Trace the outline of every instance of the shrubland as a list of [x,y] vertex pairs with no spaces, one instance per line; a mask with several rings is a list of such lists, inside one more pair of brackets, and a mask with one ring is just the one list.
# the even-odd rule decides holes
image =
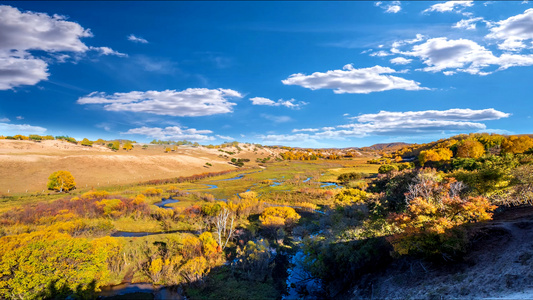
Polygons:
[[[265,170],[242,170],[244,178],[234,179],[236,174],[227,172],[208,173],[165,180],[152,180],[129,188],[78,190],[53,198],[20,204],[14,203],[0,215],[0,297],[10,299],[30,299],[73,296],[84,298],[95,297],[100,288],[127,280],[169,286],[183,286],[186,294],[194,299],[226,299],[279,298],[294,284],[301,293],[310,293],[304,284],[314,279],[321,283],[314,297],[333,298],[346,296],[355,283],[370,282],[371,275],[396,263],[451,265],[461,261],[470,251],[479,225],[492,219],[494,213],[510,206],[528,206],[533,202],[533,154],[529,136],[509,137],[474,133],[422,145],[408,145],[370,163],[334,151],[287,148],[286,161],[268,163]],[[302,257],[301,266],[307,277],[287,286],[289,261],[297,252]],[[141,237],[113,237],[119,231],[146,231],[154,234]],[[162,207],[153,204],[170,197],[180,201]],[[339,186],[323,186],[326,181]]]

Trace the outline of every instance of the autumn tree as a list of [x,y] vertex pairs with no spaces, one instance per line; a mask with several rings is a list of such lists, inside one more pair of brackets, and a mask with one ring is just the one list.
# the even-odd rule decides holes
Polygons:
[[91,147],[93,143],[93,142],[86,138],[85,138],[81,141],[81,145],[83,146],[87,146]]
[[493,217],[491,213],[495,208],[485,197],[461,197],[461,191],[465,185],[452,179],[438,183],[430,177],[419,174],[412,185],[410,185],[406,198],[409,204],[406,211],[402,213],[392,213],[387,217],[390,224],[394,226],[396,233],[388,238],[396,253],[400,255],[415,254],[431,257],[440,257],[448,259],[455,255],[462,253],[465,249],[466,242],[464,233],[458,226],[467,223],[489,220]]
[[133,146],[131,142],[127,141],[122,147],[124,150],[128,151],[133,149]]
[[485,152],[485,150],[483,144],[476,140],[472,139],[469,139],[462,141],[457,148],[457,157],[464,158],[478,158],[482,156]]
[[389,173],[393,171],[398,171],[398,167],[397,167],[394,165],[384,164],[383,166],[382,164],[378,170],[378,173],[381,174],[385,174]]
[[48,189],[52,190],[56,190],[60,192],[66,191],[65,192],[75,189],[76,185],[74,178],[70,172],[62,170],[53,173],[49,176],[49,180],[47,185]]
[[533,139],[528,136],[522,135],[524,136],[510,136],[503,141],[501,147],[502,145],[502,152],[505,153],[512,153],[516,154],[519,153],[523,153],[528,150],[528,149],[533,148]]
[[100,145],[105,145],[106,141],[100,138],[94,142],[95,144]]
[[107,146],[112,150],[117,151],[120,149],[120,142],[118,141],[113,141],[113,142],[108,144]]
[[260,215],[259,220],[264,227],[270,228],[274,228],[289,227],[296,223],[300,219],[300,215],[291,207],[269,207],[264,210],[264,212]]
[[440,148],[436,149],[433,149],[421,151],[419,157],[419,162],[423,167],[425,163],[430,161],[435,162],[442,161],[446,161],[450,160],[453,156],[453,152],[450,150],[446,148]]

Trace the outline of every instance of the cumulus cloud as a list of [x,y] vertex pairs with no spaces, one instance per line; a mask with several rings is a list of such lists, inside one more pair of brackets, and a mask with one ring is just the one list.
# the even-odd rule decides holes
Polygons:
[[121,133],[124,134],[130,134],[143,135],[151,138],[163,140],[181,140],[202,141],[213,140],[216,139],[208,134],[214,133],[210,130],[199,130],[192,128],[183,128],[179,126],[172,126],[163,128],[155,127],[144,127],[130,129],[126,132]]
[[376,114],[365,114],[355,117],[356,123],[336,126],[346,130],[338,130],[337,133],[342,136],[364,136],[369,134],[384,135],[391,135],[411,133],[412,134],[418,134],[430,132],[451,131],[460,131],[481,130],[486,128],[485,124],[478,122],[486,120],[494,120],[508,117],[510,114],[498,111],[492,108],[483,110],[461,109],[453,109],[441,111],[434,110],[422,111],[395,112],[381,111]]
[[228,101],[229,98],[242,98],[242,95],[237,91],[225,89],[190,88],[182,91],[171,90],[157,91],[134,91],[126,93],[116,93],[109,95],[99,92],[94,92],[77,100],[77,104],[104,104],[103,109],[110,111],[126,111],[148,113],[160,115],[179,116],[203,116],[228,113],[232,112],[232,107],[237,104]]
[[443,132],[445,131],[464,132],[475,132],[486,129],[486,125],[479,121],[494,120],[508,117],[511,115],[491,108],[481,110],[463,109],[435,110],[419,111],[397,112],[380,111],[378,114],[365,114],[352,118],[355,122],[348,124],[339,125],[335,127],[324,127],[320,129],[310,128],[292,130],[293,135],[272,135],[262,136],[263,139],[270,142],[290,142],[302,140],[309,140],[313,141],[327,139],[343,139],[351,137],[362,137],[372,135],[381,135],[396,136],[408,134],[411,135],[419,135]]
[[503,50],[516,51],[520,50],[526,47],[524,41],[533,39],[533,9],[528,9],[523,13],[495,23],[495,26],[490,29],[490,33],[486,37],[490,39],[497,39],[503,41],[498,47]]
[[351,93],[368,94],[366,93],[377,92],[396,89],[409,90],[426,90],[429,88],[421,87],[419,83],[412,80],[408,80],[400,77],[383,74],[397,73],[394,69],[377,65],[373,67],[367,68],[356,69],[350,64],[344,66],[342,70],[331,70],[324,73],[318,72],[308,75],[299,73],[290,75],[287,79],[281,81],[286,85],[298,85],[312,90],[321,89],[333,89],[336,94]]
[[0,90],[6,90],[23,85],[34,85],[42,80],[46,80],[49,76],[47,63],[42,60],[27,56],[23,58],[13,57],[4,57],[0,55]]
[[138,37],[132,34],[131,34],[126,38],[130,41],[137,43],[143,43],[145,44],[149,42],[146,39]]
[[385,4],[384,2],[379,1],[375,3],[376,6],[381,8],[385,10],[386,13],[397,13],[401,11],[401,2],[399,1],[393,1],[389,3]]
[[494,120],[508,117],[511,115],[491,108],[489,109],[478,110],[466,109],[451,109],[442,111],[436,110],[419,111],[397,112],[380,111],[378,114],[366,114],[354,117],[351,119],[355,119],[359,122],[395,122],[407,119],[412,120],[422,120],[426,119],[431,120],[441,120],[464,121],[473,121]]
[[[124,55],[106,47],[90,47],[81,41],[82,38],[93,37],[92,33],[75,22],[67,21],[65,17],[57,15],[50,16],[44,13],[32,12],[23,12],[13,6],[0,5],[0,90],[5,90],[24,85],[34,85],[49,77],[47,60],[54,58],[59,62],[64,62],[68,56],[62,52],[84,53],[90,50],[94,50],[105,55]],[[31,51],[40,51],[42,57],[38,57]]]
[[498,57],[494,55],[491,51],[473,41],[466,39],[450,40],[444,37],[429,39],[423,43],[413,46],[411,51],[403,52],[399,51],[399,54],[420,58],[427,67],[420,70],[430,72],[438,72],[442,71],[447,75],[451,75],[457,72],[465,72],[470,74],[485,75],[491,74],[492,71],[483,70],[491,66],[496,66],[500,70],[504,70],[511,67],[518,66],[526,66],[533,65],[533,55],[524,55],[504,53]]
[[286,100],[280,99],[276,102],[270,99],[262,97],[253,97],[255,98],[250,98],[250,102],[251,101],[253,105],[257,105],[276,106],[282,106],[293,109],[297,109],[301,108],[301,106],[308,104],[307,102],[303,102],[303,101],[298,102],[297,103],[295,99]]
[[403,57],[397,57],[390,60],[390,62],[394,64],[400,65],[404,65],[408,64],[412,62],[412,59],[407,59]]
[[441,12],[439,13],[448,12],[461,12],[464,8],[473,6],[473,0],[468,0],[470,1],[449,1],[432,5],[431,7],[423,11],[423,13],[434,12]]
[[10,119],[5,117],[4,118],[0,118],[0,122],[10,122]]
[[[18,124],[0,123],[0,131],[4,134],[40,134],[44,133],[48,129],[38,126],[34,126],[26,124]],[[1,119],[4,120],[6,119]]]

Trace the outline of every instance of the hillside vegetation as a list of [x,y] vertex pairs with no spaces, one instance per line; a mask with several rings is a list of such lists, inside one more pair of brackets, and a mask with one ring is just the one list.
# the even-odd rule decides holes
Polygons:
[[[153,293],[158,293],[161,286],[192,299],[216,299],[371,298],[412,299],[505,297],[528,291],[531,280],[533,223],[533,141],[530,137],[474,134],[458,136],[422,145],[408,145],[383,155],[351,149],[310,149],[245,145],[208,146],[153,144],[143,150],[133,143],[133,150],[113,152],[104,147],[93,150],[63,150],[68,151],[87,151],[93,159],[104,157],[100,152],[116,157],[139,151],[139,155],[180,156],[210,155],[229,168],[218,170],[207,165],[194,175],[175,169],[175,176],[149,178],[133,183],[83,187],[73,171],[76,187],[65,194],[59,192],[4,194],[0,200],[0,275],[0,297],[10,299],[33,299],[57,297],[95,298],[110,286],[122,283],[153,283]],[[25,141],[7,141],[10,146],[32,145]],[[42,180],[60,180],[50,175],[60,169],[55,169]],[[66,172],[76,168],[71,165],[65,165]]]

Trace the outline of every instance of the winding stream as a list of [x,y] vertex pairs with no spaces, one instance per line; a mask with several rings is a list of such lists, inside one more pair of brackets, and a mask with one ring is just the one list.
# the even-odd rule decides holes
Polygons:
[[[163,286],[155,286],[149,283],[123,283],[118,285],[113,286],[101,287],[102,291],[98,294],[99,298],[103,298],[131,294],[145,295],[154,299],[186,299],[179,290]],[[287,282],[289,295],[282,298],[285,299],[296,299],[301,298],[297,291],[306,290],[310,292],[320,289],[321,284],[315,280],[305,280],[306,276],[302,263],[305,256],[301,249],[291,259],[292,267],[288,269],[289,275]],[[110,235],[113,237],[138,237],[174,233],[182,233],[201,234],[197,231],[185,230],[177,230],[179,231],[159,232],[135,232],[117,231]],[[159,207],[166,209],[173,209],[166,204],[176,203],[180,201],[172,198],[163,199],[159,202],[153,204]],[[342,188],[338,184],[331,182],[320,182],[321,188],[331,186],[338,188]],[[226,181],[242,179],[249,172],[232,178],[217,180],[218,181]],[[217,189],[218,185],[208,184],[204,184],[207,188],[199,188],[202,190]],[[271,187],[281,185],[283,181],[272,183]],[[309,182],[313,177],[308,177],[302,182]],[[279,206],[274,204],[264,203],[270,206]],[[315,212],[323,214],[325,212],[315,210]],[[251,191],[251,187],[245,191],[247,192]],[[188,190],[199,190],[198,188]]]
[[98,293],[99,298],[104,298],[108,297],[121,296],[135,293],[137,297],[131,297],[137,299],[144,299],[149,298],[157,300],[168,299],[187,299],[181,293],[179,289],[174,289],[169,287],[161,286],[155,286],[149,283],[122,283],[122,284],[111,286],[101,287],[102,292]]
[[167,204],[176,203],[180,201],[175,199],[174,198],[173,200],[171,196],[170,198],[166,199],[163,198],[162,201],[154,203],[154,205],[159,207],[161,208],[168,209],[172,209],[173,207],[166,206]]

